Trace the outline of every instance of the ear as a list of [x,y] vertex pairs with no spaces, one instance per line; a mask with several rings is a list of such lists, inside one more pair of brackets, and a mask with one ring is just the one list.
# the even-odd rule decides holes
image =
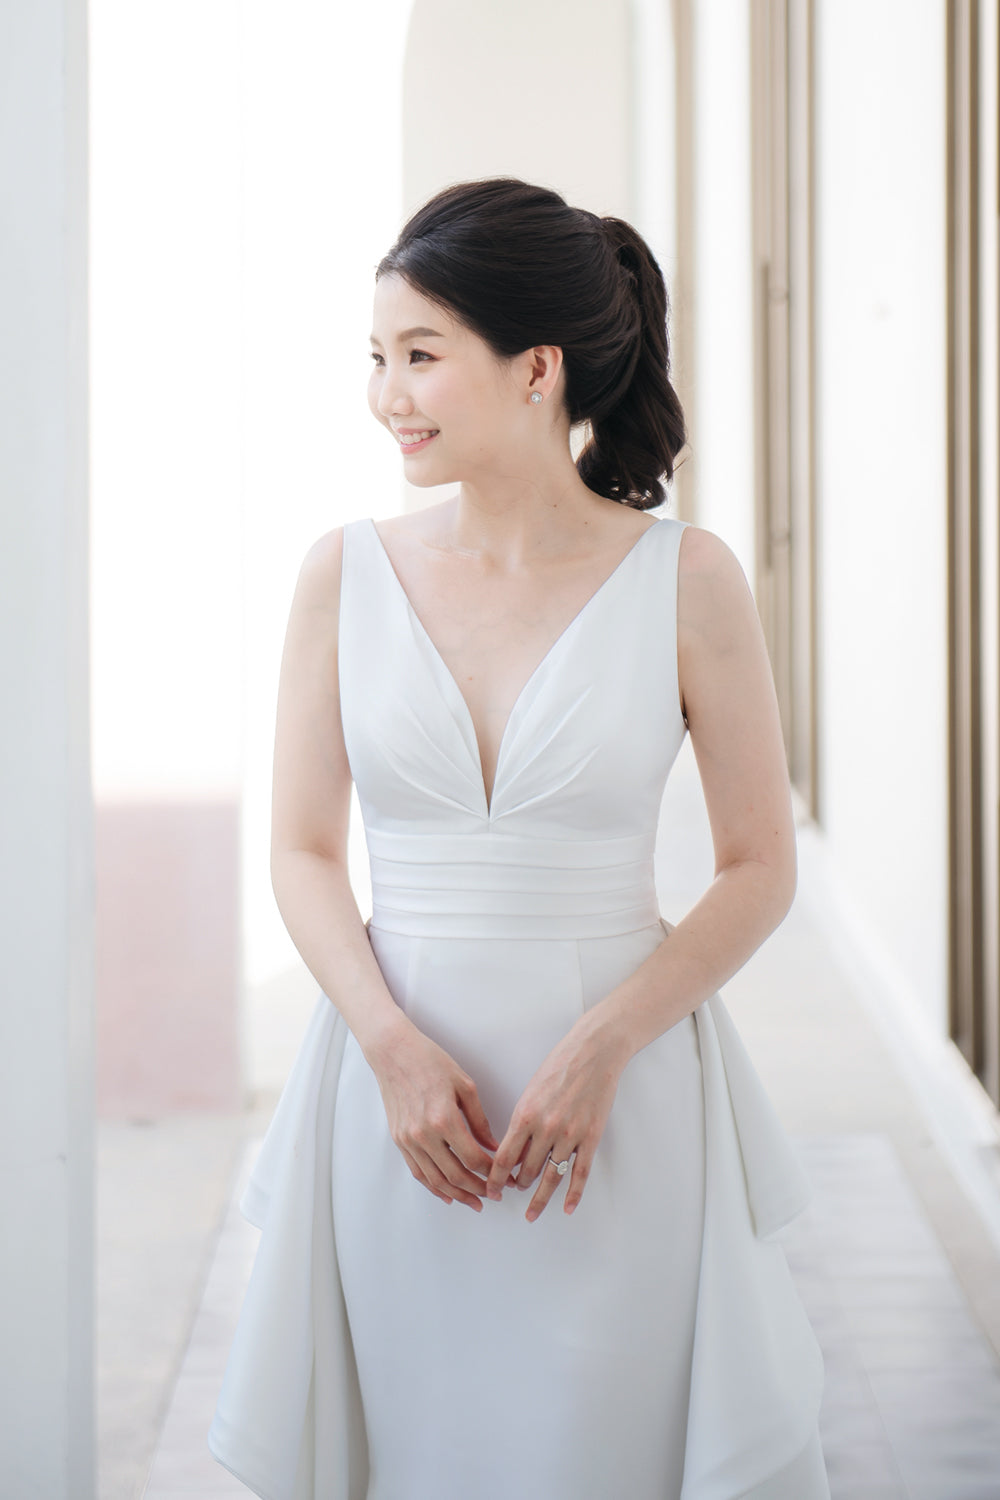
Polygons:
[[560,346],[536,346],[525,353],[528,367],[526,380],[527,394],[538,391],[548,399],[554,394],[563,365],[563,355]]

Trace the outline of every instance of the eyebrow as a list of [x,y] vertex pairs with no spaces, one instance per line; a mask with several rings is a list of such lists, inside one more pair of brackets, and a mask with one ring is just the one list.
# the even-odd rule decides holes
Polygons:
[[[443,334],[435,330],[423,327],[416,327],[404,331],[398,335],[400,343],[414,337],[444,337]],[[373,334],[370,337],[370,343],[379,343],[379,341]]]

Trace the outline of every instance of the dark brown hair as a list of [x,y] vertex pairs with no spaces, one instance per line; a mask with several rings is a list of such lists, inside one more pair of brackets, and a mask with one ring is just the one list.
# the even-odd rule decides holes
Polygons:
[[561,347],[565,372],[565,401],[571,425],[589,421],[592,433],[575,464],[584,483],[597,493],[642,510],[664,503],[676,456],[687,441],[682,407],[669,379],[668,296],[662,272],[645,239],[624,220],[571,207],[556,191],[514,178],[495,177],[457,183],[443,189],[415,211],[376,270],[376,276],[399,274],[421,295],[440,306],[485,341],[500,361],[541,343]]

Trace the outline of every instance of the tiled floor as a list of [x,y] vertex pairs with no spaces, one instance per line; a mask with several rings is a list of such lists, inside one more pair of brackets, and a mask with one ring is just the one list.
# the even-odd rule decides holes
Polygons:
[[1000,1362],[971,1311],[950,1264],[909,1183],[891,1141],[882,1134],[801,1137],[797,1141],[817,1193],[808,1209],[781,1234],[800,1293],[823,1349],[826,1374],[821,1430],[833,1500],[997,1500],[1000,1495]]
[[228,1199],[235,1164],[247,1138],[249,1116],[188,1114],[153,1120],[101,1120],[98,1130],[97,1215],[97,1316],[98,1500],[134,1500],[140,1495],[201,1297],[205,1274],[213,1253],[223,1206]]
[[207,1447],[207,1432],[212,1418],[230,1344],[257,1247],[259,1232],[240,1215],[237,1203],[260,1143],[259,1137],[246,1146],[232,1196],[219,1236],[204,1291],[144,1493],[147,1500],[217,1500],[235,1495],[247,1497],[250,1492],[213,1459]]

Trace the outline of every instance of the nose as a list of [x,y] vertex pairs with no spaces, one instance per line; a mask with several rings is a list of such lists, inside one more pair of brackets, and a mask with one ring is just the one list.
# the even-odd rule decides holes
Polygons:
[[412,401],[405,389],[405,382],[395,371],[394,367],[384,366],[378,396],[378,409],[381,415],[388,417],[394,414],[403,415],[412,410]]

